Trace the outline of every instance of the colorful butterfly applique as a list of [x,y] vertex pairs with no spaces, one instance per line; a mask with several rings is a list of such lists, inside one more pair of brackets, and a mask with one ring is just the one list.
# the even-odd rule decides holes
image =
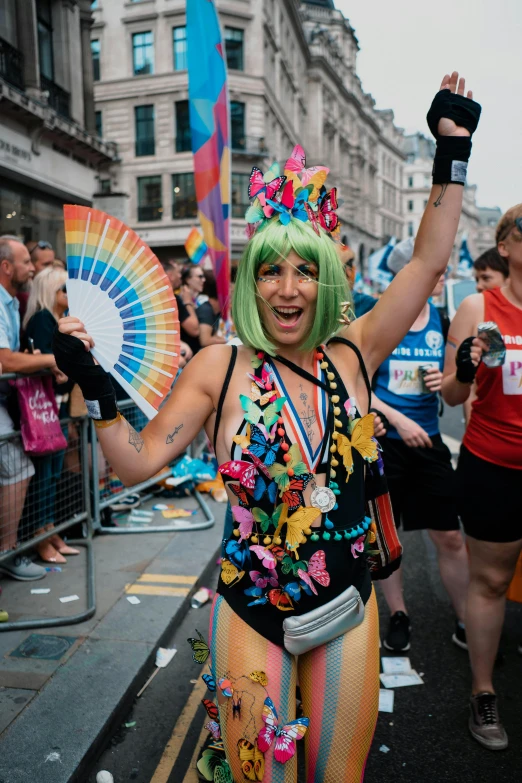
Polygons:
[[268,363],[264,361],[261,372],[261,378],[248,372],[248,377],[261,389],[265,391],[270,391],[273,389],[274,379],[274,374]]
[[242,506],[247,507],[250,505],[249,494],[251,495],[252,493],[246,490],[239,484],[229,483],[227,486],[233,493],[238,498],[239,502]]
[[[258,167],[253,167],[250,177],[248,189],[248,193],[249,199],[258,198],[262,207],[266,207],[266,200],[274,198],[275,195],[282,186],[286,180],[286,176],[280,174],[279,164],[274,163],[264,175]],[[265,213],[265,217],[270,217],[271,213],[267,214]]]
[[272,589],[268,593],[268,598],[271,604],[281,611],[288,611],[294,608],[292,600],[299,601],[301,589],[299,583],[295,582],[290,582],[281,587]]
[[223,677],[218,680],[218,685],[224,696],[230,698],[232,695],[234,690],[232,684],[230,680],[224,677]]
[[272,588],[278,586],[278,578],[276,570],[270,569],[264,575],[261,572],[253,570],[249,572],[250,578],[257,588],[266,588],[269,584]]
[[194,662],[202,665],[206,662],[210,654],[210,650],[208,646],[200,632],[196,629],[199,639],[194,638],[190,638],[187,640],[191,646],[193,653],[193,658]]
[[237,745],[239,756],[241,763],[241,770],[246,779],[252,781],[262,781],[264,776],[265,767],[263,755],[257,746],[255,746],[244,737],[238,741]]
[[275,510],[273,514],[270,516],[261,509],[257,507],[252,509],[252,513],[255,520],[260,526],[263,533],[267,533],[270,527],[277,528],[281,514],[284,509],[284,504],[280,504]]
[[241,447],[242,451],[246,449],[250,446],[251,427],[248,423],[244,435],[235,435],[233,438],[233,442]]
[[274,391],[268,391],[262,394],[259,386],[252,382],[251,386],[251,390],[250,399],[255,402],[258,402],[262,406],[266,405],[269,401],[275,401],[277,397]]
[[319,234],[319,225],[326,231],[334,232],[339,222],[339,219],[335,211],[338,207],[336,192],[336,187],[327,192],[323,187],[323,192],[319,197],[317,204],[317,212],[307,203],[306,208],[309,218],[316,233]]
[[277,484],[272,480],[266,481],[261,475],[257,475],[253,493],[254,501],[259,502],[266,494],[271,504],[276,502],[277,491]]
[[248,539],[252,532],[254,520],[253,514],[250,510],[239,505],[236,505],[231,508],[234,520],[239,523],[240,540]]
[[276,559],[272,552],[264,547],[260,545],[253,545],[249,547],[251,551],[253,551],[262,562],[262,565],[269,570],[275,569],[276,563]]
[[270,442],[269,438],[266,438],[260,427],[251,424],[250,441],[248,451],[263,461],[266,466],[269,467],[274,463],[280,447],[279,442]]
[[242,698],[235,693],[232,698],[232,716],[234,720],[237,717],[239,720],[241,717],[241,706]]
[[374,418],[372,413],[367,415],[352,422],[351,433],[350,438],[339,432],[336,442],[338,452],[342,457],[344,466],[347,472],[346,483],[353,471],[353,457],[352,448],[355,448],[366,461],[371,462],[377,459],[378,453],[376,444],[373,439],[374,429]]
[[299,183],[300,188],[295,195],[294,190],[294,183],[289,180],[285,186],[279,202],[269,199],[266,201],[270,206],[279,213],[279,220],[284,225],[288,225],[292,217],[304,222],[308,221],[308,215],[304,205],[308,202],[310,194],[313,190],[313,186],[305,187],[301,187],[301,183]]
[[211,720],[205,724],[205,728],[211,733],[214,739],[220,739],[221,735],[221,731],[219,723],[215,720]]
[[[221,783],[233,783],[233,778],[231,774],[229,765],[225,758],[224,750],[217,750],[214,746],[203,749],[201,757],[197,762],[196,766],[203,778],[207,781],[215,782],[221,780]],[[224,777],[220,776],[223,771],[226,776]]]
[[298,569],[298,575],[301,580],[306,583],[312,592],[317,596],[317,590],[314,585],[312,579],[322,586],[325,587],[330,584],[330,576],[326,570],[325,553],[323,550],[319,550],[314,553],[308,562],[307,569],[308,570]]
[[202,702],[210,719],[215,721],[219,721],[219,713],[217,705],[212,700],[204,698]]
[[205,683],[206,684],[209,691],[214,692],[216,691],[216,682],[213,676],[209,674],[204,674],[203,673],[202,678]]
[[246,563],[250,561],[250,554],[244,541],[240,541],[235,539],[229,539],[225,545],[225,556],[242,572]]
[[[285,548],[296,554],[299,545],[306,542],[306,536],[310,534],[310,525],[321,513],[320,509],[313,507],[306,507],[302,506],[292,516],[288,516],[284,511],[281,515],[278,526],[273,537],[279,536],[283,526],[286,525],[285,538]],[[306,535],[304,531],[307,531]]]
[[221,578],[224,583],[225,584],[230,587],[238,583],[245,574],[244,570],[239,570],[237,566],[233,564],[229,559],[223,558],[221,564]]
[[357,538],[355,542],[351,544],[351,551],[354,558],[356,559],[364,552],[366,535],[364,534]]
[[287,453],[289,457],[288,461],[282,464],[276,463],[269,467],[269,473],[277,484],[279,489],[280,495],[289,488],[291,479],[295,477],[304,480],[305,477],[310,480],[312,476],[302,459],[302,456],[298,444],[294,443],[289,449]]
[[296,145],[293,150],[290,157],[287,161],[284,168],[284,173],[289,181],[293,182],[296,189],[301,186],[305,187],[309,185],[313,186],[310,195],[310,201],[316,201],[329,173],[329,169],[322,166],[316,166],[306,169],[306,156],[304,150],[300,145]]
[[249,678],[254,682],[258,683],[264,687],[267,687],[268,683],[268,678],[265,672],[260,670],[256,670],[249,674]]
[[257,424],[262,417],[265,426],[269,429],[275,424],[286,401],[285,397],[278,398],[263,409],[254,403],[250,398],[245,395],[241,394],[240,399],[241,405],[244,412],[246,421],[252,424]]
[[281,763],[285,763],[295,755],[296,749],[295,741],[303,738],[309,725],[309,719],[305,717],[299,718],[281,726],[278,725],[278,714],[273,702],[268,696],[264,702],[262,717],[265,725],[261,730],[258,736],[257,741],[258,748],[264,753],[269,749],[275,738],[274,755],[275,759]]
[[241,486],[245,487],[248,490],[253,490],[255,485],[255,481],[258,471],[257,467],[251,463],[243,460],[233,460],[224,463],[219,466],[219,471],[222,475],[226,475],[233,479],[239,480]]
[[290,479],[290,483],[287,489],[281,493],[281,499],[284,504],[288,505],[288,509],[291,513],[304,504],[304,499],[303,492],[306,487],[312,478],[312,474],[304,474],[306,475]]

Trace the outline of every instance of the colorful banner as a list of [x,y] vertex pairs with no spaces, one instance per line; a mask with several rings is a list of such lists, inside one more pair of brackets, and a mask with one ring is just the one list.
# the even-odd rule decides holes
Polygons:
[[196,196],[198,203],[198,217],[213,265],[222,314],[225,319],[228,313],[230,278],[230,150],[228,90],[225,57],[215,0],[188,0],[186,14],[187,52],[189,83],[189,103]]
[[193,228],[190,232],[185,242],[184,247],[191,262],[198,265],[208,250],[208,248],[201,234],[197,228]]

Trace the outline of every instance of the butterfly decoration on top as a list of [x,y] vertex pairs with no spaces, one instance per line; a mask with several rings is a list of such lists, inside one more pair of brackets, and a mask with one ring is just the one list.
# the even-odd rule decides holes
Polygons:
[[296,145],[281,174],[279,163],[274,163],[264,174],[258,167],[253,167],[248,188],[248,195],[252,202],[245,214],[247,225],[246,233],[249,238],[270,219],[277,217],[283,225],[288,225],[292,218],[305,222],[309,221],[316,233],[320,234],[321,228],[338,241],[340,233],[340,222],[336,212],[338,207],[337,192],[335,187],[328,191],[325,184],[329,169],[323,166],[306,167],[306,155],[301,145]]

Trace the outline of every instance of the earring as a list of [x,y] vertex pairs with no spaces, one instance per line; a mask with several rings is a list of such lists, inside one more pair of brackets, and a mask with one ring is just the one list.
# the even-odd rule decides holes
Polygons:
[[338,319],[338,322],[343,325],[349,326],[351,322],[350,316],[349,318],[348,312],[351,310],[351,306],[350,302],[341,302],[341,318]]

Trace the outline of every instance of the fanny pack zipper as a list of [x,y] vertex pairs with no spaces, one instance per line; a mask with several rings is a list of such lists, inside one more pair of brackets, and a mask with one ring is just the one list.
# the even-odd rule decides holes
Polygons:
[[[289,636],[297,636],[308,633],[325,624],[325,617],[322,617],[312,623],[310,623],[303,627],[296,629],[285,630],[285,634]],[[360,594],[348,605],[341,607],[334,612],[331,612],[326,616],[328,620],[333,619],[341,614],[344,614],[362,601]]]

